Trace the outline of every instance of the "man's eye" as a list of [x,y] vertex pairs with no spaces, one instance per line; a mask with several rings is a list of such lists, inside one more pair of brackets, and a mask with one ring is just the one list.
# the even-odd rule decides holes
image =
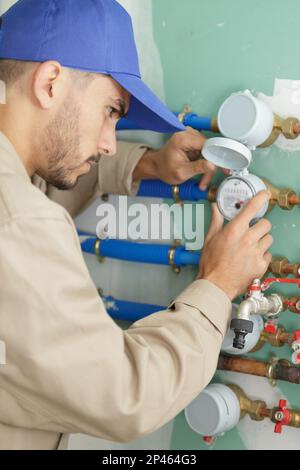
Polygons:
[[107,109],[108,109],[108,113],[110,118],[114,118],[119,119],[120,115],[119,111],[115,108],[109,106]]

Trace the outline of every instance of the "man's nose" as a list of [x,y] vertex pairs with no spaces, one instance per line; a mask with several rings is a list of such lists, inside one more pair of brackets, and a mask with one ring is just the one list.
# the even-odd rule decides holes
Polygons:
[[116,132],[115,127],[112,128],[103,130],[100,141],[99,142],[99,153],[105,155],[112,156],[116,154],[117,150]]

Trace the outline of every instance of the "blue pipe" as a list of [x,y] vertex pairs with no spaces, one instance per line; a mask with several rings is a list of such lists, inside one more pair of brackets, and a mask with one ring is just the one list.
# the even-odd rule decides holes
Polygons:
[[[182,121],[185,126],[189,126],[197,130],[208,131],[215,131],[213,124],[213,118],[203,117],[193,113],[186,113]],[[117,130],[148,130],[137,125],[125,118],[119,120],[117,126]],[[174,113],[178,117],[180,113]]]
[[[106,239],[101,241],[100,246],[100,255],[103,257],[107,257],[127,261],[163,265],[169,265],[169,251],[172,247],[168,245],[158,244],[146,244],[130,242],[121,240]],[[180,267],[190,265],[199,265],[200,257],[201,255],[197,252],[188,251],[183,247],[180,246],[175,249],[174,261],[176,266]],[[95,250],[95,245],[98,239],[94,237],[92,238],[88,238],[81,242],[82,251],[92,254],[97,254]]]
[[[143,197],[153,197],[162,198],[173,199],[172,185],[167,184],[159,180],[145,180],[141,182],[139,190],[136,196]],[[208,200],[208,190],[202,191],[199,189],[198,182],[191,180],[179,185],[178,186],[179,190],[179,194],[180,200],[185,201],[191,201]]]
[[139,320],[150,315],[159,311],[165,310],[166,307],[155,305],[133,302],[118,300],[111,296],[106,296],[102,298],[105,305],[106,309],[108,313],[113,319],[134,322]]

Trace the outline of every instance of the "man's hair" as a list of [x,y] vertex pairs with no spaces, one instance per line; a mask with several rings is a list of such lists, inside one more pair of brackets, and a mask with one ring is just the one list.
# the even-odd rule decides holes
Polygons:
[[11,59],[0,59],[0,80],[6,84],[6,86],[11,86],[16,82],[33,66],[33,62],[13,60]]
[[[18,81],[32,68],[38,65],[38,62],[27,61],[23,61],[11,59],[0,59],[0,80],[5,83],[7,87],[14,85]],[[85,88],[96,76],[96,74],[68,68],[70,75],[75,84],[81,88]]]

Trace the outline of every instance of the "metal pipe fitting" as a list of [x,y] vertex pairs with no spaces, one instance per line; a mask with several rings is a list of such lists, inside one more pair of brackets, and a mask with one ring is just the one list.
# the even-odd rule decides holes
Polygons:
[[281,189],[277,188],[266,179],[262,178],[265,184],[271,195],[269,206],[269,212],[273,209],[276,204],[284,210],[291,210],[294,206],[299,204],[299,199],[296,193],[290,188],[283,188]]
[[262,410],[267,408],[266,402],[259,400],[253,400],[249,399],[241,388],[236,385],[231,384],[227,386],[236,394],[239,401],[241,413],[241,419],[247,414],[252,420],[257,421],[262,421],[264,418]]
[[291,140],[295,139],[299,136],[300,132],[300,121],[294,117],[290,117],[285,119],[275,114],[274,117],[274,124],[272,132],[268,139],[262,144],[258,147],[264,148],[272,145],[276,141],[280,134],[281,134],[287,139]]
[[287,405],[286,400],[280,400],[278,406],[269,409],[264,401],[258,400],[254,401],[248,398],[244,392],[240,388],[235,385],[228,385],[236,395],[239,401],[241,410],[241,419],[246,413],[252,420],[261,421],[268,417],[275,425],[274,433],[281,433],[283,426],[286,426],[298,428],[300,427],[300,410],[287,409]]
[[259,279],[255,279],[249,290],[249,295],[247,299],[242,302],[239,306],[236,318],[232,319],[230,327],[234,332],[235,336],[233,342],[233,347],[237,349],[244,349],[245,343],[245,338],[247,334],[252,333],[253,329],[253,323],[251,319],[251,315],[256,314],[267,315],[268,318],[276,318],[283,309],[283,302],[281,297],[277,294],[272,294],[268,296],[265,296],[261,289],[261,283]]
[[300,278],[300,265],[299,261],[298,263],[291,264],[287,258],[281,257],[275,257],[277,258],[273,258],[269,266],[269,272],[270,272],[276,276],[285,277],[290,274],[294,275],[296,278]]

